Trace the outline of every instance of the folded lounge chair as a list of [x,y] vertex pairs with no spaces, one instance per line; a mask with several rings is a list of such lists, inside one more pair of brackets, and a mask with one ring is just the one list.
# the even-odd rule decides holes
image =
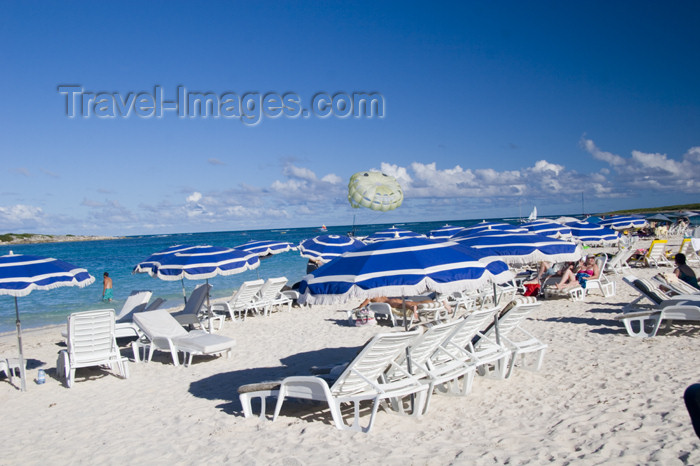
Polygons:
[[67,349],[59,352],[57,364],[57,372],[60,377],[64,377],[69,388],[74,384],[76,368],[107,365],[112,371],[116,367],[123,378],[128,378],[127,358],[122,357],[116,343],[114,310],[108,309],[73,313],[68,318],[68,332]]
[[[265,411],[264,399],[269,396],[278,396],[273,421],[277,419],[284,401],[287,397],[321,401],[325,401],[328,405],[336,428],[367,432],[372,428],[377,410],[383,401],[392,400],[392,407],[400,406],[399,399],[416,394],[415,408],[417,416],[422,412],[424,399],[428,386],[407,372],[402,372],[403,377],[389,382],[383,376],[392,367],[399,372],[404,371],[394,361],[405,352],[407,346],[418,335],[418,331],[376,334],[345,368],[331,385],[323,378],[316,376],[300,376],[288,377],[280,382],[269,382],[247,385],[239,387],[239,396],[245,418],[252,416],[251,399],[257,398],[261,399],[261,417]],[[372,409],[367,427],[360,426],[360,404],[364,401],[372,401]],[[345,404],[352,404],[354,408],[354,419],[351,425],[346,424],[340,409]],[[384,402],[384,408],[389,406]]]
[[203,330],[192,330],[188,332],[171,314],[164,310],[156,310],[138,313],[134,315],[134,322],[139,328],[143,335],[141,339],[132,343],[135,361],[140,361],[139,352],[140,348],[149,348],[148,361],[150,361],[154,350],[170,351],[175,366],[179,365],[179,359],[178,352],[183,352],[185,356],[185,366],[191,364],[193,355],[208,355],[226,353],[229,358],[236,341],[230,338],[220,335],[210,334]]

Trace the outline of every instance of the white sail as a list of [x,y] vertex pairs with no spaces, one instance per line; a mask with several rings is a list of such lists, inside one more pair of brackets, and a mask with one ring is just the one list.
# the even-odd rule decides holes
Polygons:
[[528,221],[533,221],[537,219],[537,209],[535,205],[533,208],[533,209],[528,218]]

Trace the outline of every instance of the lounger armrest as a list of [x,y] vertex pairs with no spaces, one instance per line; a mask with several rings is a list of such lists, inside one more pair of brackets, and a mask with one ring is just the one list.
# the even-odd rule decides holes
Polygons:
[[638,318],[645,317],[649,317],[657,315],[662,313],[664,311],[658,310],[640,310],[624,313],[613,318],[616,320],[621,320]]

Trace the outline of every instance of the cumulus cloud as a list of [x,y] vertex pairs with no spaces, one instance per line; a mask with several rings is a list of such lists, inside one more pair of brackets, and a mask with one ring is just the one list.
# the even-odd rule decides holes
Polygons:
[[694,147],[690,149],[678,160],[661,153],[649,153],[637,150],[632,150],[629,158],[600,150],[591,139],[583,139],[582,145],[593,157],[609,164],[615,179],[615,187],[618,192],[651,191],[665,192],[674,191],[691,194],[700,192],[700,183],[697,179],[697,175],[700,171],[700,147]]
[[189,196],[186,199],[188,203],[195,203],[199,202],[202,198],[202,194],[198,192],[194,192]]

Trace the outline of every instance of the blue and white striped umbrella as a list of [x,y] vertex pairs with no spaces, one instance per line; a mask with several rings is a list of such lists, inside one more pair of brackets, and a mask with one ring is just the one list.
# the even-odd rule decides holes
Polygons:
[[405,229],[395,227],[391,227],[391,228],[377,232],[365,238],[365,242],[372,242],[381,241],[389,239],[403,238],[410,237],[424,237],[424,235]]
[[371,243],[355,251],[349,252],[331,261],[305,276],[300,285],[300,303],[319,304],[332,304],[354,299],[364,299],[383,296],[408,296],[431,292],[448,293],[470,289],[477,289],[490,282],[503,283],[514,279],[505,262],[497,261],[487,264],[479,260],[478,252],[472,251],[451,241],[437,242],[424,237],[410,237],[387,240]]
[[525,222],[522,226],[532,233],[548,237],[566,239],[571,238],[571,229],[568,227],[550,219],[541,219],[526,223]]
[[146,273],[153,277],[160,262],[165,259],[165,258],[178,252],[185,252],[195,247],[192,245],[174,245],[151,255],[144,261],[136,265],[132,271],[132,273]]
[[571,230],[572,236],[576,241],[586,244],[607,244],[617,242],[619,239],[619,234],[612,229],[602,226],[583,221],[578,221],[576,222],[569,222],[564,225],[568,226]]
[[449,238],[457,233],[461,232],[465,228],[463,227],[450,225],[446,223],[446,225],[438,229],[429,232],[429,237],[432,239],[445,238]]
[[241,251],[254,253],[261,257],[278,254],[292,250],[296,250],[296,246],[289,242],[269,240],[253,240],[233,248]]
[[609,218],[601,220],[598,224],[615,230],[625,230],[629,229],[642,228],[646,226],[647,222],[645,218],[641,216],[631,215],[633,216],[619,215],[615,215]]
[[349,251],[353,251],[363,246],[363,242],[355,238],[350,237],[346,235],[323,235],[305,240],[299,245],[300,256],[311,259],[315,259],[325,263]]
[[452,236],[465,236],[481,232],[482,231],[498,231],[521,232],[527,232],[526,228],[516,226],[511,224],[499,222],[487,222],[483,221],[483,222],[467,227],[466,227],[460,232]]
[[257,268],[260,264],[260,260],[257,254],[228,248],[204,245],[200,246],[191,246],[162,256],[150,270],[149,275],[168,281],[181,280],[185,278],[192,280],[205,280],[219,275],[225,276],[239,273]]
[[517,263],[521,264],[542,261],[557,262],[574,261],[579,260],[582,255],[581,247],[573,242],[556,239],[530,233],[514,233],[506,231],[482,231],[481,233],[468,236],[455,235],[451,240],[477,250],[488,259],[499,259],[509,263]]
[[26,379],[24,358],[22,345],[21,328],[17,298],[29,295],[34,290],[48,290],[61,287],[70,286],[86,287],[96,280],[84,268],[80,268],[59,259],[28,255],[14,254],[0,256],[0,295],[9,295],[15,298],[16,322],[20,362],[21,390],[26,392]]

